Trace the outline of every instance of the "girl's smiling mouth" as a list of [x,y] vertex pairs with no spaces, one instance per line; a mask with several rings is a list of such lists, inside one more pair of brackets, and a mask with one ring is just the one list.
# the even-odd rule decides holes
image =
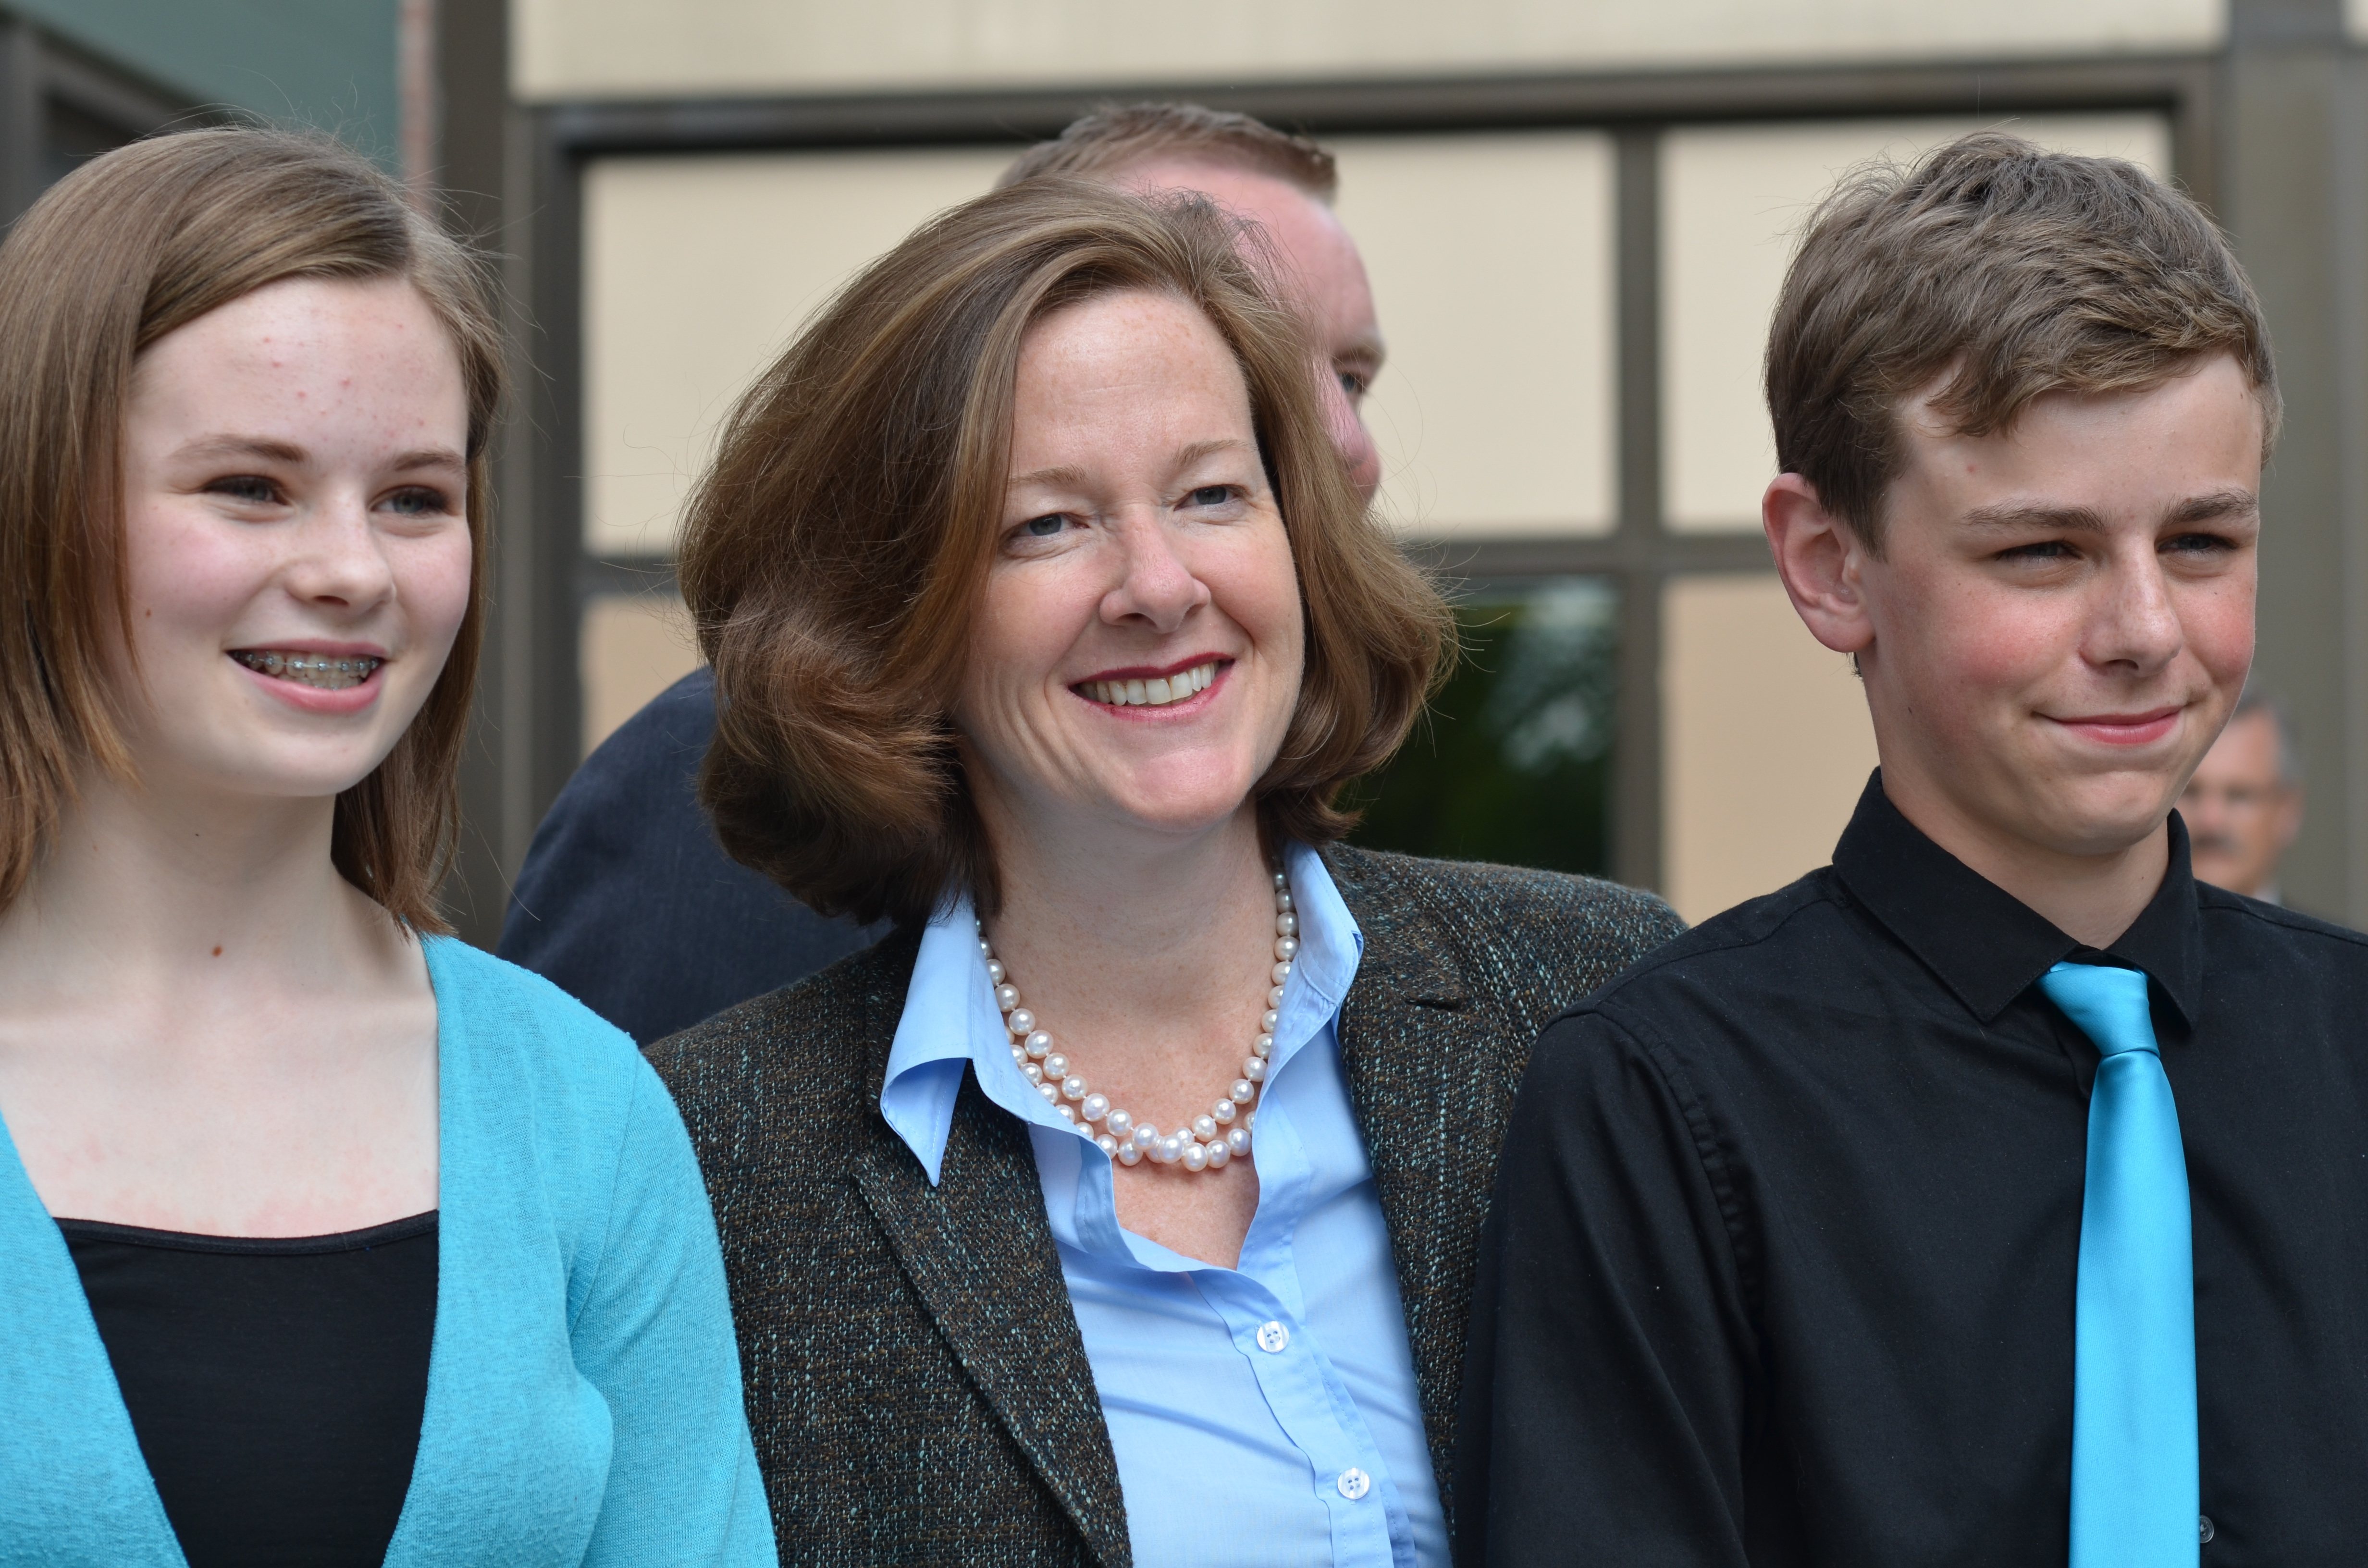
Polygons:
[[231,656],[247,668],[264,676],[327,690],[346,689],[366,683],[386,661],[381,657],[365,654],[328,654],[274,649],[245,649],[233,651]]

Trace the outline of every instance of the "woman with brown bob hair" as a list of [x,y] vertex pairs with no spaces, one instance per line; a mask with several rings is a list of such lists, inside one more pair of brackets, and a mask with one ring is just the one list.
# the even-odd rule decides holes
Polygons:
[[1448,610],[1365,512],[1326,432],[1301,324],[1267,289],[1280,264],[1204,199],[1161,200],[1046,176],[953,209],[857,278],[742,400],[691,508],[680,577],[717,679],[719,730],[703,784],[725,847],[823,912],[893,917],[899,929],[870,952],[660,1043],[653,1054],[692,1129],[723,1234],[757,1443],[786,1558],[798,1562],[1443,1563],[1449,1517],[1444,1492],[1476,1233],[1513,1085],[1539,1025],[1678,927],[1654,899],[1581,879],[1352,850],[1337,791],[1401,744],[1451,643]]
[[502,345],[475,260],[369,163],[326,141],[230,128],[163,137],[94,158],[47,193],[0,244],[0,1559],[66,1565],[770,1563],[774,1556],[743,1414],[721,1263],[692,1153],[661,1085],[622,1036],[545,984],[447,936],[434,902],[457,828],[455,784],[484,612],[486,453],[502,391]]

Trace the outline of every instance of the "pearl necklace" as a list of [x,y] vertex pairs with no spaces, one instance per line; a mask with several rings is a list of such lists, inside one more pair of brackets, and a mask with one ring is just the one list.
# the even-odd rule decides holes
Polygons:
[[1014,1062],[1049,1104],[1071,1123],[1082,1121],[1103,1153],[1130,1167],[1145,1159],[1194,1173],[1222,1169],[1234,1160],[1250,1158],[1255,1115],[1253,1102],[1266,1076],[1284,986],[1299,947],[1296,916],[1285,873],[1273,872],[1276,906],[1274,961],[1259,1030],[1227,1093],[1184,1128],[1167,1133],[1095,1092],[1027,1007],[980,926],[977,943],[1010,1036]]

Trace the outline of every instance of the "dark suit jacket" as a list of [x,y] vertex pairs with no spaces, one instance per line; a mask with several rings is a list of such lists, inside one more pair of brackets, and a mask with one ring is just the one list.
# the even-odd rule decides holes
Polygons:
[[[1115,1461],[1047,1222],[1027,1131],[964,1080],[938,1187],[878,1112],[878,1093],[918,948],[909,930],[809,980],[660,1042],[650,1054],[690,1128],[723,1237],[752,1427],[785,1563],[1130,1564],[1129,1537]],[[1324,857],[1366,943],[1339,1024],[1340,1052],[1391,1236],[1435,1473],[1452,1526],[1451,1443],[1462,1376],[1477,1239],[1507,1117],[1534,1037],[1545,1021],[1682,928],[1650,894],[1555,873],[1417,859],[1336,846]]]
[[696,798],[696,776],[715,728],[712,674],[702,667],[654,699],[595,750],[569,780],[537,832],[515,888],[497,949],[499,956],[543,975],[644,1045],[740,1002],[797,982],[885,932],[817,915],[758,874],[727,858]]

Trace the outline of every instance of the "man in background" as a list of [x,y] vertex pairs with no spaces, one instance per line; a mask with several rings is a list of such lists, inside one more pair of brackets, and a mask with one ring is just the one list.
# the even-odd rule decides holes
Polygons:
[[1182,105],[1142,105],[1097,112],[1021,155],[996,181],[997,189],[1045,174],[1103,180],[1139,191],[1188,190],[1201,192],[1259,226],[1286,276],[1275,281],[1298,300],[1315,332],[1320,363],[1315,367],[1331,435],[1361,494],[1370,501],[1380,482],[1380,458],[1360,414],[1362,399],[1379,370],[1385,351],[1360,254],[1330,207],[1338,188],[1332,156],[1304,138],[1287,136],[1246,117]]
[[2303,818],[2304,792],[2299,756],[2289,719],[2276,699],[2248,687],[2231,719],[2187,785],[2178,807],[2189,831],[2194,877],[2199,881],[2271,903],[2282,903],[2277,877],[2280,861],[2297,835]]
[[[644,1045],[746,999],[793,983],[870,943],[883,931],[819,915],[723,854],[696,798],[697,773],[716,726],[712,673],[701,668],[660,694],[593,752],[564,789],[535,835],[513,893],[497,952],[551,980]],[[1369,499],[1380,482],[1380,460],[1359,407],[1383,360],[1383,343],[1360,255],[1330,207],[1338,181],[1333,157],[1317,144],[1246,117],[1190,105],[1144,104],[1099,109],[1020,155],[996,184],[1058,174],[1144,190],[1200,190],[1260,228],[1280,287],[1297,298],[1317,337],[1317,374],[1334,441],[1360,490]]]

